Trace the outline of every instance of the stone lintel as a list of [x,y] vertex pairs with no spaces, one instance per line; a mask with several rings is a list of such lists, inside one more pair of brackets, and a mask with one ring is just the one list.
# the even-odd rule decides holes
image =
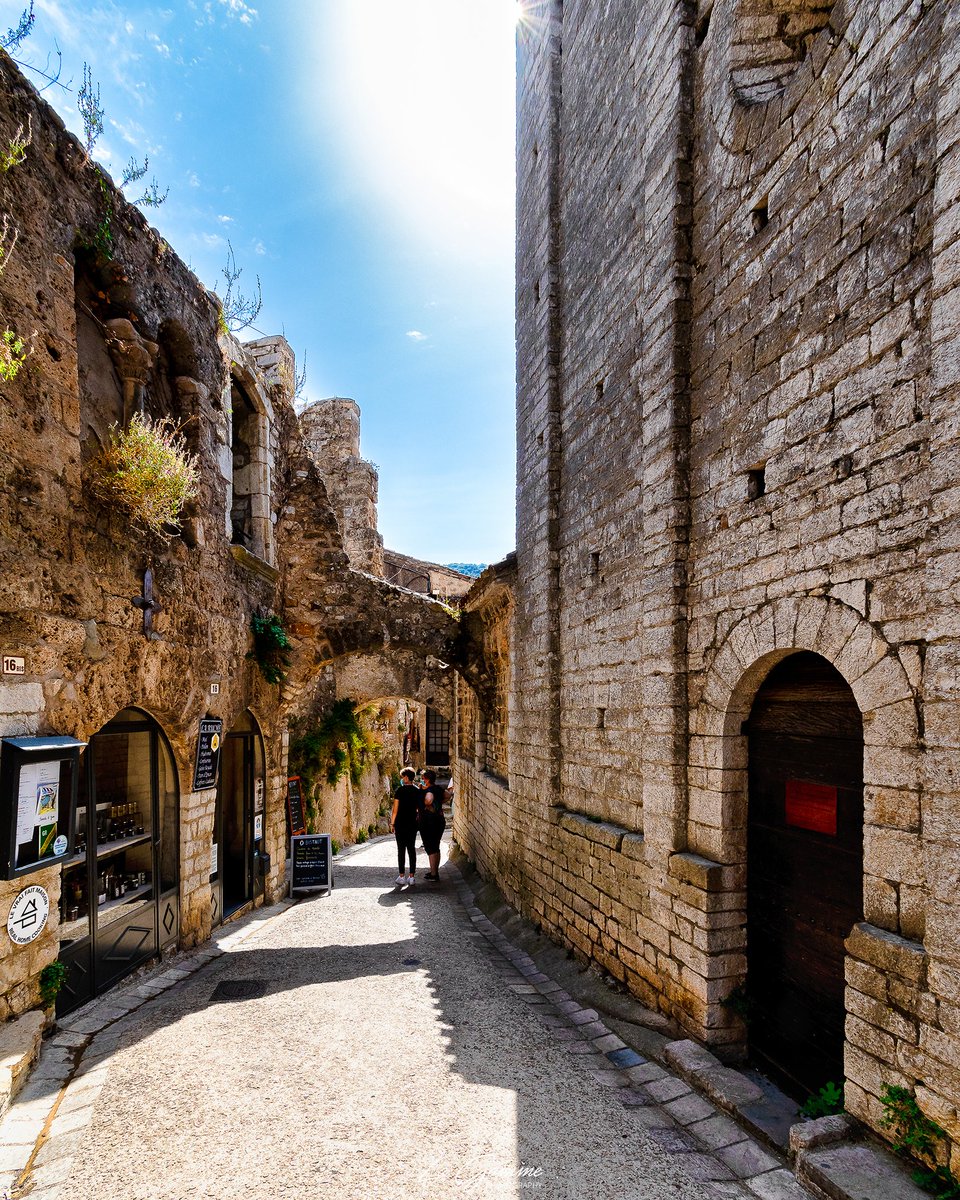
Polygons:
[[669,860],[669,874],[683,882],[706,892],[716,893],[730,891],[743,886],[743,868],[719,863],[694,853],[685,851],[672,854]]
[[845,944],[848,953],[853,957],[897,976],[916,986],[923,986],[926,978],[927,954],[922,944],[864,922],[856,924]]
[[237,563],[243,567],[272,585],[276,584],[279,578],[279,570],[241,546],[235,544],[230,546],[230,553]]
[[623,838],[627,831],[621,827],[611,823],[594,821],[581,814],[567,811],[561,815],[559,825],[568,832],[615,851],[620,850]]

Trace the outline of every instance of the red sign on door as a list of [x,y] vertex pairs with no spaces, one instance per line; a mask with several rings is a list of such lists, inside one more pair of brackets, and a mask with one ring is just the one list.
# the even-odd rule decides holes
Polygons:
[[837,787],[796,780],[787,780],[785,786],[785,819],[787,825],[837,836]]

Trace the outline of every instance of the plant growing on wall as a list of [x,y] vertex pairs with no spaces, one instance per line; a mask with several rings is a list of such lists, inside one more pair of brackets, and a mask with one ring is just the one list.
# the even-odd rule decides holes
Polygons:
[[11,382],[17,375],[27,356],[27,351],[24,341],[12,330],[6,327],[0,335],[0,380]]
[[65,984],[68,971],[67,965],[58,960],[45,966],[41,971],[39,977],[39,985],[41,1001],[44,1007],[48,1008],[53,1005],[59,992]]
[[280,617],[275,614],[254,614],[251,619],[251,628],[254,639],[254,648],[246,656],[256,662],[265,680],[271,684],[281,684],[291,661],[289,651],[291,647],[291,642]]
[[335,786],[340,779],[348,774],[354,786],[359,785],[363,773],[368,765],[378,760],[381,747],[372,734],[362,723],[363,709],[358,709],[351,699],[342,699],[335,702],[319,721],[291,743],[290,752],[291,771],[301,777],[306,795],[312,796],[319,784]]
[[197,457],[188,451],[181,429],[168,416],[155,421],[141,414],[134,414],[127,428],[111,425],[108,445],[91,463],[91,489],[102,503],[120,508],[135,527],[166,538],[178,529],[178,519],[184,504],[198,493],[199,470]]
[[905,1087],[885,1085],[880,1097],[885,1113],[882,1123],[891,1130],[893,1147],[900,1154],[913,1161],[918,1167],[912,1174],[913,1181],[938,1200],[960,1200],[960,1183],[947,1168],[938,1162],[937,1149],[947,1138],[945,1130],[921,1111],[913,1093]]

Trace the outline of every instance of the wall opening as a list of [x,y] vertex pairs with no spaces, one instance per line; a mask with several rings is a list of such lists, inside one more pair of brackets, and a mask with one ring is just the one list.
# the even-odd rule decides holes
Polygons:
[[805,650],[788,656],[770,671],[757,693],[745,728],[748,735],[748,962],[749,1032],[751,1056],[797,1094],[843,1079],[845,941],[855,923],[863,919],[863,721],[851,689],[839,672],[823,657]]

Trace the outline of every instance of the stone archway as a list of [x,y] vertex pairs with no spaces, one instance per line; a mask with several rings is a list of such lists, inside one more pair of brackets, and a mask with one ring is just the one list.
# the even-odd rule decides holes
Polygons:
[[[742,890],[747,860],[748,800],[748,739],[745,729],[757,691],[774,666],[799,650],[811,651],[830,662],[849,687],[863,718],[864,833],[863,838],[863,916],[868,924],[911,938],[922,938],[923,859],[918,819],[921,759],[916,702],[909,675],[897,652],[857,610],[831,597],[787,597],[764,604],[735,622],[715,651],[701,677],[702,689],[691,694],[687,850],[733,869],[722,873],[731,894],[725,919],[746,921],[746,892]],[[718,999],[745,983],[746,959],[722,983]],[[721,1024],[728,1024],[731,1015],[717,1012]]]

